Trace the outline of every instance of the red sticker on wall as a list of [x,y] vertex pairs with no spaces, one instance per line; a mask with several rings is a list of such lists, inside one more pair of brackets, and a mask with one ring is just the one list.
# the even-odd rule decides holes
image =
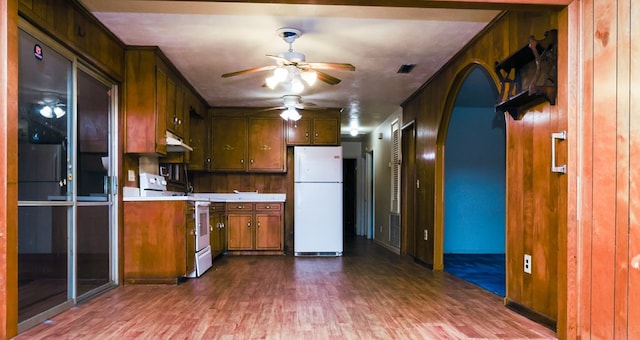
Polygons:
[[41,46],[37,44],[34,47],[34,55],[37,60],[42,60],[43,58],[43,50]]

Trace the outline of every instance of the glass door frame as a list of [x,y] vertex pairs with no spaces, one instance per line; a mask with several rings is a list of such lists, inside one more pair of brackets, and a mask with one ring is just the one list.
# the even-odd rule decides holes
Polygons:
[[[72,128],[68,128],[69,147],[67,153],[70,158],[71,172],[66,172],[73,177],[67,184],[72,186],[66,191],[71,193],[71,197],[65,201],[18,201],[18,207],[67,207],[67,300],[19,323],[18,328],[19,333],[41,323],[51,317],[69,309],[80,301],[88,299],[112,287],[117,286],[118,278],[118,205],[119,198],[117,181],[119,166],[118,120],[118,88],[117,83],[101,72],[82,60],[81,56],[71,51],[43,32],[22,18],[18,19],[18,29],[33,37],[71,62],[71,72],[70,77],[71,89],[70,99],[67,108],[67,114],[73,115],[69,122]],[[109,117],[109,181],[109,191],[107,202],[78,202],[78,186],[77,182],[78,156],[77,148],[79,143],[78,137],[77,94],[78,70],[85,72],[111,89],[111,97]],[[76,244],[77,206],[106,205],[110,206],[109,213],[109,272],[110,278],[108,283],[91,290],[78,297],[76,284],[77,272],[77,249]]]
[[[100,206],[109,206],[109,273],[110,281],[87,292],[78,296],[76,282],[77,276],[77,263],[74,263],[73,295],[77,301],[83,301],[103,292],[107,289],[117,286],[118,278],[117,256],[118,252],[118,230],[117,226],[118,218],[118,171],[119,167],[118,158],[118,145],[117,141],[118,131],[117,117],[118,109],[118,88],[117,84],[99,71],[79,60],[74,67],[74,104],[77,110],[77,89],[78,79],[77,74],[80,70],[101,83],[111,91],[109,109],[108,153],[109,157],[108,166],[108,174],[105,185],[107,202],[83,202],[77,200],[78,190],[78,181],[74,181],[74,209],[76,218],[73,222],[74,259],[77,260],[78,256],[76,251],[77,235],[77,207]],[[75,116],[73,133],[76,146],[79,146],[77,125],[78,121],[78,113],[75,109]],[[74,166],[74,178],[78,179],[78,166]],[[77,163],[78,152],[73,154]]]

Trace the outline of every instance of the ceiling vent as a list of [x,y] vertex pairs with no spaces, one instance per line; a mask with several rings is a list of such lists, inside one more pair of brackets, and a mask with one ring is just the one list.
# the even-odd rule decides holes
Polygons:
[[399,74],[407,74],[411,72],[414,68],[417,65],[415,64],[404,64],[402,65],[401,65],[397,72]]

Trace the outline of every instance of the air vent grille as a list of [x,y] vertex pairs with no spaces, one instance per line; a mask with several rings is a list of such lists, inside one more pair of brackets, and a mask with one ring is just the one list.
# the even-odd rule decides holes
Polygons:
[[414,68],[417,65],[415,64],[405,64],[401,65],[397,72],[397,73],[402,74],[407,74],[411,72]]

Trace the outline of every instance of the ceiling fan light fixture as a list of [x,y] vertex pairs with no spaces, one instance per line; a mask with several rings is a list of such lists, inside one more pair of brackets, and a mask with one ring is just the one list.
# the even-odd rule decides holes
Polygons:
[[298,121],[301,117],[301,115],[299,113],[295,108],[291,107],[287,109],[288,114],[288,118],[293,121]]
[[280,115],[280,116],[283,120],[288,121],[289,119],[289,117],[288,110],[283,111]]
[[278,84],[279,82],[275,76],[272,76],[265,79],[266,83],[266,84],[269,88],[273,90]]
[[53,105],[49,104],[45,104],[36,109],[36,112],[42,117],[50,119],[55,118],[57,119],[62,117],[66,114],[66,110],[61,106],[65,106],[63,104],[59,104]]
[[54,117],[53,113],[53,109],[49,106],[42,106],[38,111],[39,114],[43,117],[48,118],[52,118]]
[[280,114],[280,117],[286,121],[290,120],[294,121],[298,121],[301,117],[301,116],[297,110],[293,107],[288,107],[287,109]]
[[297,78],[292,79],[291,82],[291,91],[296,94],[297,94],[301,93],[304,89],[304,85],[300,79],[296,77]]
[[274,70],[273,78],[274,77],[278,82],[282,82],[286,81],[289,75],[289,70],[283,67],[279,67]]
[[301,76],[304,81],[310,86],[313,86],[315,83],[317,79],[317,74],[315,71],[309,70],[311,71],[305,71],[301,73]]

